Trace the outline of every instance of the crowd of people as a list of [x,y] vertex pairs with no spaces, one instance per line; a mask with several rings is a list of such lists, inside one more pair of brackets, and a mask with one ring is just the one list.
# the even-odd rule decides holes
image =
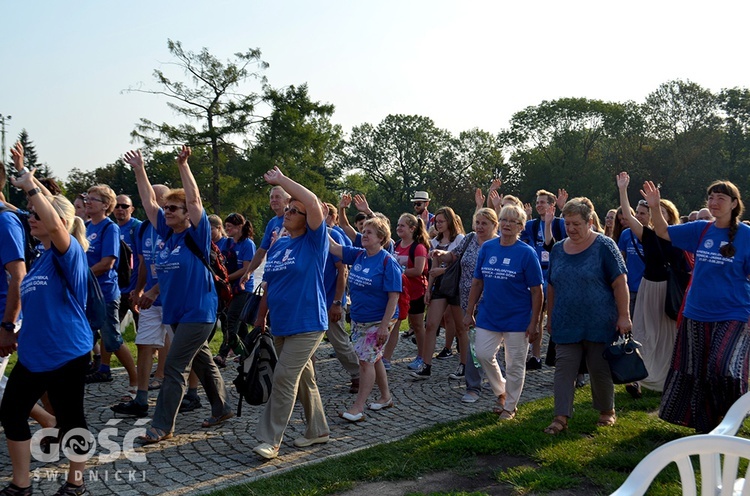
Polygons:
[[[750,228],[741,221],[744,208],[739,190],[727,180],[709,185],[706,207],[683,217],[651,182],[644,183],[635,211],[628,198],[629,175],[623,171],[613,181],[621,204],[607,211],[603,226],[590,199],[538,190],[534,209],[513,195],[500,195],[500,180],[474,194],[475,211],[468,230],[450,205],[429,212],[430,193],[417,190],[411,199],[414,209],[393,220],[371,209],[364,195],[342,195],[337,205],[325,202],[276,167],[265,174],[273,214],[256,248],[252,221],[235,212],[223,218],[207,214],[189,164],[191,149],[185,145],[176,157],[182,188],[150,184],[141,151],[128,151],[123,158],[132,168],[147,220],[135,220],[133,199],[104,185],[95,185],[71,202],[24,166],[20,143],[11,151],[17,173],[11,183],[28,194],[28,204],[17,208],[3,202],[0,211],[0,259],[7,276],[0,279],[0,356],[18,352],[18,361],[7,380],[0,411],[13,466],[13,480],[0,494],[10,496],[31,495],[29,415],[45,426],[58,426],[61,434],[85,426],[85,384],[112,381],[110,358],[114,353],[127,371],[128,385],[111,408],[115,413],[143,417],[149,416],[149,390],[158,394],[152,420],[141,441],[153,444],[172,437],[179,412],[200,408],[199,383],[211,407],[201,427],[213,427],[234,416],[221,372],[249,330],[239,313],[258,284],[265,293],[253,326],[272,334],[278,358],[270,396],[255,427],[255,453],[264,460],[277,457],[296,402],[302,403],[307,428],[293,443],[298,448],[329,442],[330,430],[314,369],[315,351],[326,336],[351,380],[349,391],[357,397],[339,416],[350,423],[395,405],[388,378],[393,352],[401,339],[413,339],[418,351],[406,365],[413,381],[431,380],[433,359],[459,359],[450,379],[466,382],[462,402],[473,403],[488,389],[496,400],[492,410],[503,422],[516,418],[527,372],[543,368],[542,330],[550,335],[546,364],[554,366],[554,417],[545,432],[553,436],[566,430],[573,415],[574,390],[589,378],[598,427],[616,424],[614,384],[603,350],[622,334],[631,333],[640,342],[649,377],[625,387],[637,399],[645,388],[662,393],[661,419],[706,433],[718,424],[730,405],[747,390],[750,355]],[[209,263],[214,245],[225,257],[233,297],[227,308],[222,308]],[[691,280],[679,317],[665,310],[669,279],[676,272]],[[92,276],[102,291],[105,310],[101,325],[91,325],[86,310]],[[69,476],[58,495],[88,494],[80,476],[83,462],[71,462]],[[136,360],[123,340],[120,324],[129,310],[136,326]],[[30,261],[24,237],[24,217],[40,256]],[[213,357],[208,344],[220,326],[221,348]],[[131,255],[130,273],[124,278],[118,267]],[[253,281],[253,272],[265,261],[263,281]],[[346,211],[353,205],[357,212],[351,225]],[[437,346],[439,329],[446,329],[444,342]],[[159,366],[151,373],[156,352]]]

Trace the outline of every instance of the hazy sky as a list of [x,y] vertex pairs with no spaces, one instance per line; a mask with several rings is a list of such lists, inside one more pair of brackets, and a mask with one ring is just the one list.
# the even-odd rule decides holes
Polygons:
[[[308,83],[311,99],[336,105],[333,120],[346,130],[366,122],[377,124],[389,113],[416,114],[431,117],[437,125],[455,133],[476,127],[495,133],[508,126],[512,114],[528,106],[565,96],[641,102],[662,83],[672,79],[688,79],[711,90],[750,85],[747,24],[750,3],[746,1],[683,2],[654,0],[623,2],[583,1],[471,1],[467,0],[293,1],[164,0],[146,1],[7,0],[0,2],[1,38],[0,114],[13,116],[7,124],[6,147],[14,141],[23,127],[27,129],[40,157],[64,180],[72,167],[88,170],[111,163],[133,146],[128,135],[140,117],[177,123],[163,98],[121,91],[139,84],[156,89],[151,73],[157,67],[174,76],[180,75],[169,66],[168,38],[181,41],[185,49],[197,51],[204,47],[224,61],[234,53],[257,47],[270,66],[264,73],[273,87]],[[247,91],[259,91],[258,85],[248,84]]]

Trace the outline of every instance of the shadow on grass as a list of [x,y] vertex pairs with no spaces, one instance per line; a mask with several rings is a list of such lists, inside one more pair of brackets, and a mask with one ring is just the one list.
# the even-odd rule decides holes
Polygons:
[[[582,488],[580,494],[607,494],[617,488],[641,459],[656,447],[679,437],[692,434],[692,430],[668,424],[657,418],[660,395],[645,390],[642,399],[632,400],[622,386],[617,386],[618,421],[614,427],[597,427],[598,412],[591,407],[591,395],[588,387],[577,390],[575,398],[575,416],[570,419],[569,430],[555,436],[544,435],[543,430],[553,418],[553,399],[548,398],[521,405],[515,420],[501,422],[491,413],[476,414],[455,422],[439,425],[416,433],[400,441],[381,445],[267,478],[213,493],[217,495],[261,494],[266,495],[318,495],[339,493],[360,484],[377,481],[401,481],[415,479],[428,473],[447,470],[455,473],[471,471],[479,457],[496,456],[499,462],[511,455],[527,462],[519,465],[491,467],[497,484],[507,484],[508,491],[517,494],[543,493]],[[655,482],[652,494],[680,494],[677,471],[666,470]]]

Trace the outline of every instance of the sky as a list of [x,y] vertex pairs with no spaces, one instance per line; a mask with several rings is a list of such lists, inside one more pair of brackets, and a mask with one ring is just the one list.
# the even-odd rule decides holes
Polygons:
[[[347,132],[364,123],[379,124],[388,114],[413,114],[431,117],[437,126],[455,133],[474,128],[496,133],[507,127],[514,113],[547,100],[569,97],[641,102],[660,85],[674,79],[689,80],[715,92],[725,88],[750,86],[746,22],[750,13],[750,1],[683,2],[654,0],[622,2],[584,1],[382,0],[378,1],[256,0],[167,0],[118,2],[101,0],[0,0],[0,17],[3,28],[0,37],[0,115],[12,117],[6,123],[6,151],[25,127],[41,160],[63,181],[73,167],[88,171],[111,163],[139,144],[131,142],[130,134],[141,117],[157,122],[181,123],[162,97],[122,91],[134,87],[158,89],[152,73],[157,68],[178,80],[182,75],[171,66],[167,40],[180,40],[186,50],[199,51],[204,47],[221,60],[229,60],[234,53],[258,47],[269,67],[264,73],[271,87],[308,84],[311,99],[336,106],[332,120]],[[243,90],[258,93],[260,85],[249,81]]]

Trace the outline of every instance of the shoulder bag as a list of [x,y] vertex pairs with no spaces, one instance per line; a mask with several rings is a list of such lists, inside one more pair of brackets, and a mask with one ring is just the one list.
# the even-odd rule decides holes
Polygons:
[[464,254],[475,234],[472,232],[463,240],[461,255],[457,258],[455,262],[448,267],[441,277],[439,292],[447,297],[457,297],[460,293],[459,285],[461,277],[461,268],[460,263]]

